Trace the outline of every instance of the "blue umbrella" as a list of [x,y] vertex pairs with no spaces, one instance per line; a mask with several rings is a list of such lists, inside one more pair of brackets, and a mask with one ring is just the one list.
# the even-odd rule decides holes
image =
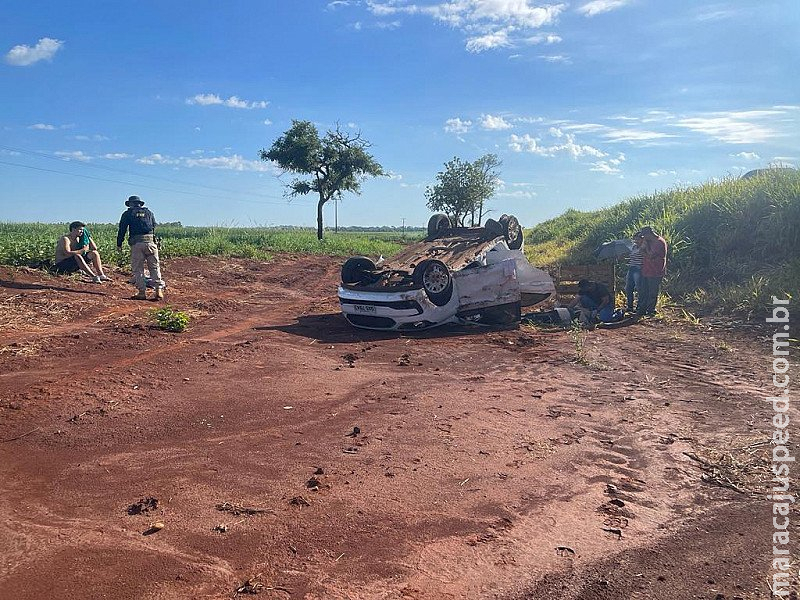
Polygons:
[[620,257],[629,255],[633,247],[633,241],[626,239],[619,239],[603,243],[593,252],[594,256],[599,259],[611,258],[616,259]]

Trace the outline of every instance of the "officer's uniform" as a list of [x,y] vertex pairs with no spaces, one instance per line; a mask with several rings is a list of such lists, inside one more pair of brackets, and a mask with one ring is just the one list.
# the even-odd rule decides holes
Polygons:
[[148,209],[144,207],[144,202],[137,197],[132,197],[125,203],[130,207],[122,214],[119,225],[117,239],[117,246],[121,247],[127,231],[129,231],[129,244],[131,248],[131,263],[135,286],[139,291],[139,296],[144,297],[146,293],[146,285],[147,281],[144,272],[145,263],[150,273],[150,278],[156,291],[156,297],[161,298],[165,284],[161,276],[158,248],[156,244],[155,235],[156,222],[153,213]]

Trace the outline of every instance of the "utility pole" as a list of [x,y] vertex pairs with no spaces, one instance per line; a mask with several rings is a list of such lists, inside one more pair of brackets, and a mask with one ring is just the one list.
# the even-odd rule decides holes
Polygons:
[[405,219],[403,216],[402,221],[402,239],[405,240]]

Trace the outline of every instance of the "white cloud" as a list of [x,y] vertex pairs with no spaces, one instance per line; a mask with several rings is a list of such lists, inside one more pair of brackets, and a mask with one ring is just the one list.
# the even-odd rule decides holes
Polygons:
[[603,125],[592,123],[587,123],[583,124],[563,124],[561,127],[562,129],[575,132],[590,133],[595,132],[604,131],[608,129],[608,127]]
[[273,122],[269,119],[265,119],[262,124],[268,126],[273,124]]
[[602,13],[609,12],[625,6],[628,2],[627,0],[594,0],[579,7],[577,11],[587,17],[592,17]]
[[731,157],[744,159],[745,160],[760,160],[760,156],[754,152],[741,152],[734,154],[730,154]]
[[381,18],[403,14],[424,16],[445,24],[462,32],[467,38],[466,49],[472,53],[524,43],[524,39],[530,36],[530,31],[555,23],[560,15],[566,8],[567,4],[556,4],[536,6],[533,0],[452,0],[423,5],[394,0],[366,0],[365,4],[370,12],[376,17]]
[[626,160],[625,154],[619,153],[616,158],[612,158],[604,161],[595,161],[589,171],[598,172],[610,175],[616,175],[621,173],[620,165]]
[[658,177],[670,175],[675,176],[678,174],[675,170],[671,170],[659,169],[660,170],[653,171],[648,173],[648,176],[653,177]]
[[466,48],[469,52],[478,53],[491,49],[511,46],[511,44],[508,38],[508,31],[504,30],[500,30],[495,32],[485,34],[485,35],[469,38],[466,43]]
[[508,198],[515,199],[531,199],[537,196],[537,192],[530,190],[515,190],[513,191],[502,191],[495,194],[497,198],[498,197]]
[[390,180],[393,180],[398,181],[403,179],[402,175],[394,172],[392,171],[388,171],[386,175]]
[[331,10],[335,10],[339,8],[343,8],[348,6],[352,3],[348,0],[333,0],[327,4],[327,9]]
[[779,135],[772,127],[759,122],[765,117],[781,114],[776,111],[742,111],[744,112],[714,113],[708,116],[702,116],[679,119],[675,125],[694,132],[701,133],[718,140],[732,144],[762,143]]
[[275,167],[269,163],[263,161],[246,159],[240,155],[236,154],[231,156],[202,158],[181,158],[179,162],[183,165],[191,168],[196,167],[201,167],[239,171],[264,172],[275,172]]
[[269,103],[266,101],[247,101],[241,99],[235,95],[225,99],[216,94],[198,94],[193,97],[186,100],[186,104],[193,105],[209,106],[212,105],[221,105],[232,108],[245,109],[262,109],[267,107]]
[[707,9],[699,13],[694,17],[696,21],[703,22],[725,20],[737,16],[740,11],[732,9],[723,9],[717,10]]
[[39,123],[28,126],[28,129],[52,131],[57,129],[57,127],[50,124]]
[[528,134],[520,135],[512,134],[509,139],[509,148],[515,152],[525,152],[543,155],[545,155],[538,144],[537,140]]
[[550,44],[559,43],[563,41],[561,37],[555,34],[551,33],[541,33],[525,39],[524,42],[531,45],[542,44]]
[[548,146],[541,145],[539,140],[527,134],[520,136],[512,134],[509,139],[509,148],[515,152],[525,152],[547,157],[552,157],[558,154],[563,153],[569,154],[574,159],[585,156],[591,156],[599,158],[607,156],[606,154],[598,149],[588,145],[583,145],[576,143],[573,134],[565,134],[559,130],[551,131],[551,135],[555,137],[563,137],[564,143]]
[[539,58],[547,62],[554,63],[562,63],[569,64],[571,61],[569,57],[564,55],[540,55]]
[[158,164],[173,165],[177,164],[181,162],[164,156],[159,153],[155,153],[147,156],[141,157],[135,160],[138,163],[148,165],[154,165]]
[[277,173],[276,167],[271,163],[258,160],[251,160],[237,154],[226,156],[202,157],[203,151],[192,151],[193,157],[187,157],[183,156],[175,158],[156,153],[135,159],[137,163],[147,165],[166,165],[193,168],[207,168],[240,171]]
[[544,122],[545,119],[542,117],[535,117],[523,116],[514,118],[514,121],[520,123],[535,124]]
[[134,157],[133,155],[125,153],[108,153],[103,155],[103,158],[110,160],[120,160]]
[[651,140],[676,137],[668,133],[631,129],[611,129],[602,134],[602,137],[612,142],[621,142],[625,141],[634,142],[650,141]]
[[95,134],[91,136],[85,135],[79,135],[73,136],[73,139],[80,141],[107,141],[110,139],[107,137],[99,134]]
[[89,162],[93,157],[85,154],[81,151],[73,151],[69,152],[65,151],[58,151],[53,154],[63,159],[68,161],[75,160],[83,162]]
[[501,116],[496,116],[489,114],[485,114],[480,116],[480,124],[483,129],[488,130],[505,130],[510,129],[514,126]]
[[5,62],[13,66],[29,66],[43,60],[52,60],[53,56],[63,47],[64,42],[56,39],[46,37],[39,39],[37,44],[33,47],[24,44],[15,46],[5,55]]
[[462,134],[466,133],[471,130],[472,122],[469,120],[462,120],[459,118],[452,118],[445,121],[444,131],[448,133]]

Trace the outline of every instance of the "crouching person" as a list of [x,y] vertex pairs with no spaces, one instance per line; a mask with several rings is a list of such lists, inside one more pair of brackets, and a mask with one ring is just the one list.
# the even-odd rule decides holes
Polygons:
[[91,278],[95,284],[110,280],[104,271],[99,251],[85,224],[79,221],[75,221],[69,224],[69,233],[61,237],[57,243],[55,253],[55,263],[54,270],[58,273],[68,274],[80,272]]
[[591,281],[583,279],[578,282],[578,295],[568,307],[572,310],[580,310],[581,322],[586,325],[592,325],[598,322],[609,322],[613,319],[614,311],[614,305],[608,287],[603,283]]
[[131,250],[131,264],[134,284],[139,292],[132,299],[146,300],[147,280],[145,274],[145,265],[147,266],[153,286],[155,290],[154,301],[162,300],[164,296],[164,283],[161,274],[158,249],[155,238],[156,221],[152,212],[144,206],[144,202],[137,196],[130,196],[124,204],[129,208],[122,214],[119,225],[117,239],[117,247],[120,252],[127,232],[129,232],[129,243]]

